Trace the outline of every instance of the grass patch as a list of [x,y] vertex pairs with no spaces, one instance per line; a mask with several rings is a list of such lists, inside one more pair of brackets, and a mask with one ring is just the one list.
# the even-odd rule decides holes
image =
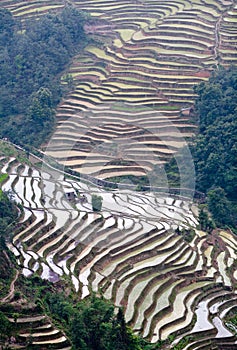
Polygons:
[[118,184],[120,183],[123,184],[127,184],[135,186],[137,186],[136,189],[138,191],[143,191],[145,187],[150,185],[149,180],[147,176],[143,176],[127,175],[123,175],[125,176],[121,176],[106,178],[106,181],[111,182]]
[[[22,150],[18,150],[11,144],[5,141],[0,141],[0,156],[11,157],[15,157],[19,163],[21,163],[31,165],[30,160],[29,162],[28,156],[26,152]],[[1,176],[0,178],[0,184],[1,182]],[[1,174],[4,175],[6,174]],[[3,181],[6,179],[2,180]]]
[[4,182],[8,177],[8,174],[0,174],[0,184]]
[[123,104],[116,103],[111,106],[111,110],[118,111],[125,111],[137,113],[146,111],[150,111],[152,109],[145,107],[128,106],[127,106]]
[[17,156],[17,152],[15,148],[10,144],[4,141],[0,141],[0,156],[6,156],[10,157]]

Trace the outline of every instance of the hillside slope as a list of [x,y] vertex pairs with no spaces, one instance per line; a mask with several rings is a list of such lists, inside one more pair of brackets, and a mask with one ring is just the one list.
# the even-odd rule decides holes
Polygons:
[[[220,65],[227,66],[236,62],[236,45],[237,35],[235,23],[237,12],[236,5],[233,1],[217,0],[212,1],[180,0],[172,2],[142,1],[107,1],[70,1],[72,5],[91,14],[92,18],[84,27],[85,31],[95,38],[96,42],[87,46],[84,53],[76,57],[62,80],[63,85],[69,78],[74,89],[59,106],[56,117],[57,128],[45,150],[47,154],[54,157],[63,164],[85,174],[90,174],[103,179],[118,176],[150,176],[155,173],[157,179],[162,172],[164,163],[192,136],[196,129],[192,119],[192,107],[195,96],[193,86],[208,79],[212,71]],[[21,19],[23,27],[27,18],[36,18],[50,11],[60,10],[65,5],[64,1],[37,1],[17,2],[13,0],[4,0],[0,5],[9,9],[16,18]]]
[[[167,194],[149,193],[144,194],[127,190],[115,190],[111,191],[99,189],[91,184],[75,180],[64,179],[60,173],[43,165],[39,170],[30,165],[19,163],[15,157],[6,157],[1,172],[9,175],[1,189],[13,191],[15,198],[24,208],[24,214],[8,245],[23,270],[25,276],[36,274],[52,282],[56,282],[66,277],[70,281],[72,287],[81,298],[86,298],[92,291],[102,292],[105,297],[113,301],[115,305],[124,307],[126,321],[142,336],[155,343],[160,339],[164,340],[172,334],[189,335],[194,343],[200,337],[207,342],[211,340],[219,343],[236,341],[230,331],[226,329],[223,322],[225,317],[236,305],[236,256],[237,242],[236,237],[229,232],[216,230],[209,234],[198,230],[195,205],[186,198],[179,197],[173,198]],[[91,204],[92,193],[102,196],[102,208],[100,212],[93,212]],[[65,198],[68,192],[78,193],[72,203]],[[204,309],[206,314],[205,323],[203,317]]]
[[[90,174],[100,179],[129,175],[147,177],[151,188],[154,169],[161,186],[168,191],[142,193],[119,187],[115,190],[98,187],[89,181],[71,177],[47,165],[48,157],[43,160],[30,156],[35,165],[15,154],[1,156],[1,169],[4,179],[0,186],[3,191],[13,191],[15,200],[22,206],[24,213],[7,246],[14,254],[24,276],[37,276],[54,283],[66,281],[78,298],[86,299],[93,292],[101,294],[116,305],[124,308],[126,322],[141,336],[155,344],[165,341],[164,349],[207,349],[212,348],[229,349],[236,347],[236,327],[226,321],[236,310],[236,262],[237,240],[231,231],[213,230],[210,234],[199,229],[197,206],[190,197],[169,195],[163,164],[195,133],[192,109],[195,96],[193,85],[207,80],[212,70],[220,64],[227,66],[236,61],[236,6],[234,2],[221,0],[206,1],[192,0],[163,1],[84,0],[70,2],[78,8],[90,12],[94,20],[84,28],[96,40],[87,47],[85,53],[75,57],[62,83],[71,80],[73,91],[58,105],[56,130],[48,145],[44,147],[45,154],[57,158],[60,163],[84,174]],[[56,11],[66,5],[64,1],[29,1],[3,0],[0,5],[12,10],[13,15],[21,19],[23,29],[27,18],[37,18],[50,10]],[[29,313],[34,313],[36,328],[43,327],[43,343],[49,335],[56,339],[56,346],[69,347],[67,338],[49,321],[38,324],[37,309],[28,309]],[[96,213],[91,205],[93,194],[102,198],[102,209]],[[26,328],[23,336],[27,341],[32,332]],[[194,175],[180,170],[193,183]],[[187,166],[193,167],[192,158]],[[13,324],[14,316],[8,315]]]

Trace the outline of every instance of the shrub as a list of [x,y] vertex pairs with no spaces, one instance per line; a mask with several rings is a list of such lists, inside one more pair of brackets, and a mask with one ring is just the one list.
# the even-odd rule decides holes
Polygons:
[[92,207],[93,211],[97,211],[96,212],[101,210],[102,206],[102,197],[97,195],[94,195],[93,193],[92,198]]

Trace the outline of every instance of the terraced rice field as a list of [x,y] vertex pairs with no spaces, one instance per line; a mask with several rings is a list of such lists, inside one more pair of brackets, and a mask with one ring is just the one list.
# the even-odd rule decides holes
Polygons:
[[[126,321],[139,334],[154,343],[165,339],[174,332],[180,335],[177,341],[187,334],[219,342],[225,340],[234,345],[236,339],[224,324],[224,318],[228,311],[235,307],[237,298],[235,287],[236,283],[235,265],[236,261],[237,239],[231,232],[221,231],[210,234],[197,230],[196,208],[191,200],[157,193],[141,193],[128,190],[102,190],[91,184],[65,178],[59,173],[44,166],[39,170],[27,165],[19,164],[14,157],[1,160],[1,172],[8,175],[2,186],[3,191],[11,189],[16,200],[23,205],[24,211],[17,229],[13,234],[9,246],[15,255],[19,264],[23,267],[22,273],[27,276],[35,273],[53,282],[57,281],[65,274],[71,279],[72,286],[83,299],[93,291],[102,291],[105,297],[112,300],[116,305],[124,307]],[[66,341],[59,331],[42,325],[43,330],[37,326],[34,330],[35,343],[45,342],[48,336],[53,336],[56,342]],[[196,234],[190,244],[177,232],[177,228],[193,228]],[[98,193],[103,199],[102,210],[97,213],[92,211],[91,196]],[[68,190],[79,193],[74,205],[67,201],[65,194]],[[27,331],[20,336],[27,337]],[[82,196],[87,199],[81,200]]]
[[[194,98],[193,86],[208,78],[212,70],[220,64],[226,66],[236,62],[237,57],[236,53],[237,35],[236,28],[237,8],[233,0],[182,0],[168,1],[146,0],[142,1],[106,0],[81,1],[72,0],[72,4],[82,10],[90,13],[94,20],[84,28],[92,35],[104,39],[105,44],[90,44],[82,54],[75,58],[69,70],[74,82],[75,88],[58,108],[57,115],[57,128],[51,143],[46,150],[47,154],[53,156],[64,165],[68,165],[79,172],[96,176],[103,179],[123,175],[147,175],[154,169],[154,165],[161,166],[185,144],[185,140],[192,136],[196,129],[190,121],[190,111]],[[66,4],[62,1],[27,1],[2,0],[1,5],[10,9],[15,16],[24,20],[29,17],[39,16],[48,11],[56,11]]]
[[[71,350],[70,344],[68,340],[61,330],[54,327],[48,317],[44,315],[37,315],[31,316],[26,315],[25,317],[18,317],[15,323],[14,318],[9,318],[10,322],[16,326],[19,330],[18,336],[21,343],[25,343],[30,342],[32,348],[38,348],[45,349],[50,346],[51,349]],[[17,347],[17,345],[13,348],[26,349],[30,346],[23,346]]]
[[[93,291],[102,291],[105,297],[124,308],[126,321],[138,333],[152,342],[165,339],[176,331],[176,343],[186,335],[191,335],[192,339],[185,349],[209,349],[210,341],[213,346],[235,348],[236,339],[225,326],[225,317],[236,305],[236,261],[237,239],[231,232],[215,232],[208,234],[197,229],[197,210],[191,199],[163,194],[133,192],[125,189],[110,191],[99,189],[88,182],[64,179],[63,174],[51,172],[46,166],[40,170],[26,165],[22,166],[13,158],[1,159],[2,167],[1,172],[9,175],[2,186],[3,190],[13,190],[16,200],[23,205],[24,213],[18,228],[13,234],[9,246],[16,256],[26,276],[36,273],[43,278],[54,282],[66,274],[71,280],[72,286],[83,299]],[[236,62],[236,3],[228,0],[145,0],[141,1],[107,0],[70,0],[72,4],[82,10],[88,11],[96,21],[84,28],[91,36],[103,38],[105,44],[90,44],[81,55],[76,56],[69,68],[75,87],[57,109],[57,128],[45,152],[76,171],[103,179],[124,175],[149,175],[156,168],[164,181],[163,164],[183,146],[196,130],[191,121],[194,96],[193,86],[208,79],[210,72],[220,64],[226,66]],[[13,14],[24,22],[27,18],[39,16],[49,11],[57,11],[65,5],[65,1],[28,1],[2,0],[1,6],[9,8]],[[43,335],[52,336],[67,347],[62,334],[46,325],[43,330],[34,330],[36,342],[47,341]],[[92,212],[91,201],[92,194],[99,194],[103,199],[102,211],[98,213]],[[192,242],[188,243],[177,231],[177,227],[196,230]],[[66,200],[65,192],[69,190],[79,191],[80,195],[74,206]],[[27,329],[22,336],[27,338]],[[80,199],[84,194],[86,201]]]

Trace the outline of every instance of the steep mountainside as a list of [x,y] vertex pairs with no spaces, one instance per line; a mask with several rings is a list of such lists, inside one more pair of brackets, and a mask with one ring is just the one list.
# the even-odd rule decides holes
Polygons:
[[[134,330],[153,343],[169,338],[183,341],[183,336],[189,336],[189,341],[195,343],[201,338],[204,343],[233,344],[236,339],[224,324],[225,317],[236,305],[236,259],[237,239],[231,232],[214,230],[211,234],[198,230],[197,209],[190,199],[182,197],[171,197],[167,194],[149,193],[144,194],[127,190],[102,190],[91,184],[63,177],[61,173],[49,168],[43,163],[40,169],[26,164],[19,163],[15,157],[5,157],[1,173],[9,175],[2,186],[2,191],[13,190],[15,200],[23,206],[24,214],[8,245],[22,268],[25,276],[36,274],[54,283],[65,278],[70,282],[72,289],[83,299],[90,295],[92,291],[99,292],[119,306],[123,306],[125,313],[125,319]],[[93,211],[91,202],[92,194],[98,194],[102,199],[102,207],[100,212]],[[75,193],[74,200],[67,200],[67,193]]]
[[[74,56],[60,80],[70,91],[57,107],[55,132],[47,144],[42,145],[36,156],[11,144],[12,139],[1,141],[0,194],[9,193],[22,209],[17,225],[8,232],[7,243],[0,255],[5,267],[17,266],[7,275],[8,281],[5,290],[1,280],[0,319],[5,328],[0,328],[0,338],[10,334],[8,330],[12,328],[17,336],[10,347],[69,349],[98,350],[82,323],[96,318],[91,297],[95,292],[124,310],[125,320],[135,333],[151,343],[145,343],[144,348],[134,340],[133,350],[174,349],[235,349],[237,342],[236,335],[237,281],[236,264],[237,238],[230,229],[201,229],[198,204],[194,202],[195,184],[194,163],[187,144],[197,130],[194,102],[198,91],[193,89],[198,83],[207,81],[214,69],[235,63],[237,34],[236,25],[237,8],[235,1],[223,0],[130,0],[75,0],[35,1],[1,0],[1,6],[9,10],[20,22],[19,36],[27,33],[27,19],[36,25],[45,13],[56,13],[67,6],[88,12],[92,16],[83,29],[91,38],[84,51]],[[42,122],[40,111],[50,101],[47,86],[42,86],[33,97],[34,105],[30,117]],[[174,156],[180,177],[179,189],[170,190],[164,164]],[[75,332],[69,335],[64,332],[70,324],[69,315],[73,307],[79,310],[82,305],[76,306],[79,298],[89,304],[89,313],[75,314]],[[128,340],[122,315],[118,313],[112,322],[99,322],[106,335],[110,336],[111,325],[123,330],[122,335]],[[103,179],[122,180],[114,190],[103,185]],[[57,41],[48,40],[43,45],[50,58]],[[147,185],[148,191],[138,192],[137,177]],[[53,294],[58,289],[66,293],[65,302]],[[106,305],[106,321],[112,313],[110,306]],[[14,59],[17,68],[22,67],[17,54]],[[59,18],[51,16],[56,26],[60,26]],[[16,130],[19,120],[10,116]],[[100,350],[111,350],[100,341]],[[77,324],[82,331],[78,339],[76,335]],[[31,137],[32,125],[25,135]],[[64,45],[64,36],[60,35],[60,44]],[[1,60],[8,59],[5,50]],[[76,345],[72,347],[70,335]],[[99,326],[94,324],[96,335]],[[51,156],[59,162],[56,166]],[[104,308],[96,302],[99,310]]]

